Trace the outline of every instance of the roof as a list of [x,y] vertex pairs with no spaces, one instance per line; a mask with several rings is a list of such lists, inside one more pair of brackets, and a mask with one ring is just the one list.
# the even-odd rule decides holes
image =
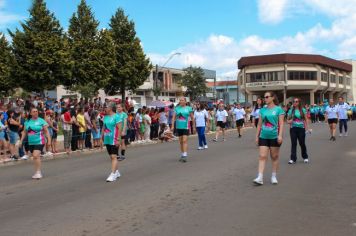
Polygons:
[[316,64],[329,67],[336,69],[341,70],[348,72],[352,72],[352,65],[344,62],[319,55],[307,54],[273,54],[271,55],[252,56],[246,57],[242,57],[238,62],[238,69],[241,69],[247,66],[258,65],[262,65],[280,63],[295,63],[312,64]]
[[[215,87],[216,86],[229,86],[238,85],[238,82],[235,80],[231,80],[227,81],[216,81]],[[208,82],[206,83],[207,87],[214,87],[214,82]]]

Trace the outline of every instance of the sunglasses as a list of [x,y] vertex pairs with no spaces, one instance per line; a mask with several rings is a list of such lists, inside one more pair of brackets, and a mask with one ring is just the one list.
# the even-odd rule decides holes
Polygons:
[[296,103],[300,103],[299,102],[298,100],[296,100],[292,102]]
[[264,96],[265,99],[267,99],[273,96]]

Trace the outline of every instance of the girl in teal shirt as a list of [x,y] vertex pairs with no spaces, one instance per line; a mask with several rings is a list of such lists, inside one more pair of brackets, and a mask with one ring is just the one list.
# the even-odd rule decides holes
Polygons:
[[256,143],[259,147],[259,159],[258,174],[257,178],[253,182],[257,185],[263,185],[263,175],[267,159],[269,154],[270,154],[272,161],[272,172],[271,183],[276,184],[278,183],[276,175],[279,164],[279,152],[282,141],[284,121],[284,117],[285,113],[283,109],[278,105],[278,100],[276,94],[273,92],[265,92],[264,98],[266,106],[260,110],[260,118],[257,126],[256,139]]

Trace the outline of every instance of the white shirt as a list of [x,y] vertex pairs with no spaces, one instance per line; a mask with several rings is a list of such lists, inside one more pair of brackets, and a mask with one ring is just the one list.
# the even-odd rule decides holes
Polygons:
[[234,115],[235,113],[236,121],[239,120],[244,119],[244,117],[246,114],[245,110],[243,108],[237,109],[239,108],[235,108],[233,111]]
[[261,108],[257,108],[253,110],[252,115],[255,119],[259,119],[259,115],[260,117],[259,113]]
[[217,109],[216,114],[217,121],[226,121],[226,117],[228,117],[228,112],[227,114],[226,110],[221,110],[223,111],[218,110]]
[[332,106],[327,106],[325,112],[326,110],[326,113],[328,117],[328,119],[337,119],[337,117],[338,107],[334,105],[335,106],[330,107]]
[[206,125],[206,119],[208,119],[208,114],[206,110],[205,109],[200,111],[195,111],[194,114],[194,118],[196,122],[196,127],[205,127]]
[[338,111],[339,119],[348,119],[347,111],[350,110],[350,106],[346,103],[344,102],[343,104],[339,104],[337,105]]

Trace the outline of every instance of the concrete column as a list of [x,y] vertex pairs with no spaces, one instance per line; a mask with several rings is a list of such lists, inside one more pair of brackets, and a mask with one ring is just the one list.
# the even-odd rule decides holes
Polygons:
[[252,104],[253,100],[252,102],[253,98],[253,94],[252,93],[248,93],[248,97],[247,101],[251,103]]
[[287,105],[287,87],[285,87],[283,91],[283,104],[286,105]]
[[310,104],[315,104],[315,102],[314,91],[310,91]]

